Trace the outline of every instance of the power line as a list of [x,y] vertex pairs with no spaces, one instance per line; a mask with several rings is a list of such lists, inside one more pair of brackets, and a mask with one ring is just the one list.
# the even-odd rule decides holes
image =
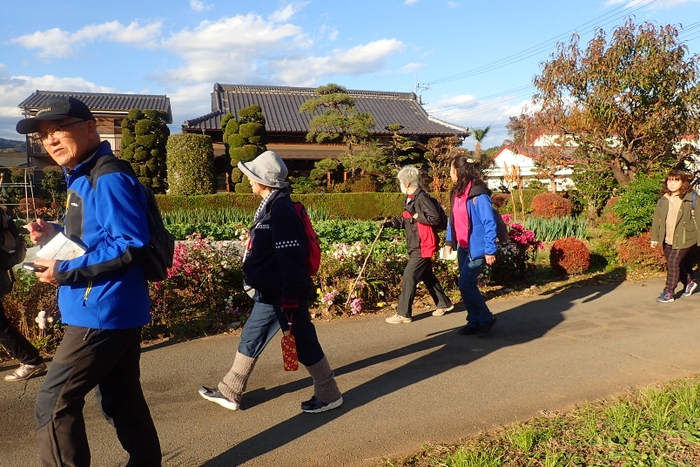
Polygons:
[[[462,104],[450,104],[426,109],[431,115],[440,115],[440,118],[444,118],[464,110],[471,110],[471,117],[486,114],[489,109],[473,112],[480,108],[493,106],[505,101],[509,101],[520,96],[529,95],[534,94],[535,89],[534,85],[530,84],[476,98]],[[700,28],[700,21],[681,28],[679,36],[683,43],[700,38],[700,31],[694,31]]]
[[498,69],[518,62],[539,54],[544,51],[549,49],[563,38],[582,28],[583,28],[583,35],[601,26],[598,25],[583,27],[597,21],[606,18],[607,24],[616,21],[620,18],[633,13],[656,2],[658,0],[643,0],[637,7],[628,12],[630,2],[615,8],[610,11],[591,20],[577,27],[559,35],[554,38],[538,44],[522,51],[491,63],[460,73],[421,84],[421,86],[428,86],[445,83],[474,76]]

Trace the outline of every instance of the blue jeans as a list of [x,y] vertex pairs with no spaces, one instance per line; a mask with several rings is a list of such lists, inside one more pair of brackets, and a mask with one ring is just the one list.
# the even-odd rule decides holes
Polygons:
[[465,307],[467,311],[467,326],[475,328],[481,326],[485,326],[492,322],[493,316],[486,304],[485,300],[478,288],[477,284],[477,280],[484,264],[484,258],[471,259],[467,248],[458,247],[457,252],[458,266],[460,271],[458,284]]
[[238,352],[248,357],[257,358],[262,352],[280,328],[280,324],[274,309],[273,305],[255,302],[251,313],[242,330],[240,342],[238,348]]
[[[252,358],[257,358],[263,351],[271,340],[281,327],[282,322],[287,329],[287,318],[282,311],[279,304],[274,305],[255,302],[250,316],[242,329],[241,340],[238,347],[238,352]],[[308,302],[304,299],[299,299],[299,306],[292,315],[292,333],[296,342],[299,362],[305,366],[310,366],[319,362],[324,355],[308,310]]]

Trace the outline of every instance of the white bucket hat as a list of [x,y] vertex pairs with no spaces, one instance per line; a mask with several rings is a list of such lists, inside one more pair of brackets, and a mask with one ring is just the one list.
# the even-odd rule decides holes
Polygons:
[[249,179],[253,180],[262,185],[274,188],[283,188],[288,186],[289,182],[285,181],[288,174],[288,170],[282,159],[275,153],[271,151],[266,151],[256,157],[253,161],[246,163],[242,162],[238,162],[237,166]]

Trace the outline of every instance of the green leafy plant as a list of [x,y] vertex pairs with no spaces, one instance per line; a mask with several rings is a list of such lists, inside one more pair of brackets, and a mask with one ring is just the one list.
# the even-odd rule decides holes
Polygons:
[[540,241],[549,242],[561,238],[572,237],[585,239],[587,235],[588,221],[582,217],[573,217],[569,216],[549,218],[530,216],[524,222],[524,228],[534,231],[537,237]]
[[619,200],[612,205],[611,210],[621,219],[621,223],[617,225],[617,230],[620,235],[626,237],[630,237],[639,235],[645,232],[650,228],[654,211],[662,186],[661,182],[663,178],[662,174],[650,176],[639,176],[628,186],[624,190],[619,196]]

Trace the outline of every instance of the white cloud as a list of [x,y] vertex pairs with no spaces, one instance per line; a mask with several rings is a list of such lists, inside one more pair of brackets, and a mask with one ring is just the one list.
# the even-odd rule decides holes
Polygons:
[[196,118],[207,114],[211,112],[210,95],[213,89],[213,82],[211,83],[204,83],[191,86],[186,86],[175,89],[166,93],[170,100],[173,113],[173,125],[177,127],[177,132],[180,132],[182,123],[186,120]]
[[416,72],[424,68],[424,64],[418,63],[409,63],[407,64],[400,69],[401,73],[407,74],[411,74]]
[[287,58],[275,60],[271,63],[272,74],[277,80],[287,85],[310,86],[314,84],[325,75],[352,74],[357,75],[377,71],[384,66],[393,55],[403,50],[404,45],[401,41],[394,39],[384,39],[355,47],[347,50],[335,49],[332,55],[319,57]]
[[195,11],[200,12],[211,9],[213,5],[208,5],[204,4],[204,2],[200,0],[190,0],[190,8]]
[[458,8],[462,5],[460,3],[453,1],[447,1],[447,6],[454,9]]
[[101,40],[108,40],[140,46],[150,47],[154,46],[154,40],[159,36],[161,28],[161,22],[154,22],[142,26],[137,20],[126,26],[117,21],[103,23],[87,26],[73,33],[56,28],[44,31],[39,31],[12,39],[12,42],[29,49],[40,49],[39,56],[45,58],[62,58],[74,55],[76,49],[90,42]]
[[335,28],[323,25],[320,29],[319,33],[319,37],[323,39],[324,41],[328,41],[332,42],[338,39],[339,31]]
[[[466,94],[446,97],[425,106],[431,116],[452,123],[470,128],[484,128],[491,125],[491,131],[484,142],[484,146],[489,147],[498,144],[508,136],[505,128],[510,116],[520,115],[526,109],[532,107],[531,99],[522,100],[514,96],[504,96],[492,99],[478,99],[471,95]],[[467,147],[473,146],[473,141],[468,140],[464,142]]]
[[[48,75],[38,77],[20,76],[9,76],[4,65],[0,64],[0,118],[4,120],[12,120],[16,123],[22,116],[19,104],[37,90],[100,92],[116,92],[115,89],[97,85],[82,78],[64,78]],[[0,126],[5,134],[0,133],[0,137],[15,139],[23,139],[14,130],[14,123],[8,131],[4,125]]]
[[418,0],[405,0],[404,4],[406,5],[410,5],[414,4],[418,2]]
[[294,2],[286,5],[272,13],[269,17],[269,20],[276,23],[289,21],[299,11],[310,2]]
[[185,29],[162,41],[162,47],[181,57],[185,62],[182,67],[157,73],[153,76],[165,83],[175,83],[228,81],[246,79],[259,73],[263,74],[266,63],[271,58],[296,49],[308,48],[312,43],[301,28],[292,24],[278,24],[267,21],[258,15],[250,14],[224,18],[216,21],[205,21],[193,30]]

